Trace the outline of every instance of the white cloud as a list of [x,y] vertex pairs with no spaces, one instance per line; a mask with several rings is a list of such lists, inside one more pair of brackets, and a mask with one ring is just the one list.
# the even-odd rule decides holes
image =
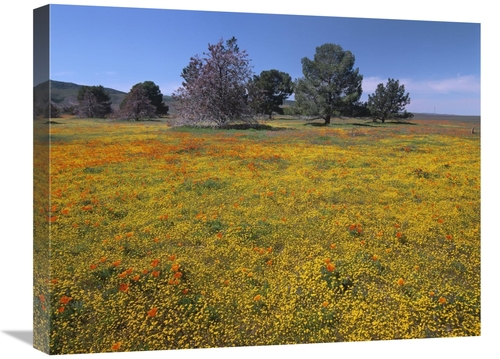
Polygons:
[[417,81],[407,80],[403,82],[408,91],[412,91],[420,93],[437,94],[467,93],[480,93],[480,79],[473,75],[463,76],[457,76],[457,77],[438,80],[422,81]]
[[[479,94],[480,90],[480,81],[478,77],[471,75],[464,76],[458,75],[457,77],[435,80],[415,80],[408,78],[399,79],[400,83],[405,85],[405,89],[407,92],[431,95],[434,94],[445,94],[468,93],[475,93]],[[374,77],[368,77],[363,80],[363,93],[373,93],[380,82],[386,84],[387,80],[376,76]]]
[[371,94],[375,92],[377,85],[381,83],[385,84],[387,81],[387,79],[383,79],[379,77],[365,77],[367,78],[363,78],[362,89],[363,89],[363,93],[367,93]]
[[[399,79],[400,83],[405,85],[405,89],[407,92],[425,94],[429,95],[434,94],[446,94],[469,93],[475,93],[479,94],[480,90],[480,82],[479,78],[473,75],[462,76],[458,75],[457,77],[435,80],[415,80],[408,78]],[[379,83],[386,83],[388,79],[383,79],[380,77],[368,77],[363,80],[363,93],[373,93]]]
[[74,71],[60,71],[58,72],[51,72],[51,78],[57,77],[61,78],[63,77],[76,75]]
[[115,76],[119,73],[115,71],[105,71],[103,72],[98,72],[94,73],[94,75],[99,76],[104,76],[102,75],[111,76]]
[[[407,108],[411,112],[432,112],[452,114],[477,115],[480,113],[480,81],[478,77],[471,75],[464,76],[459,75],[455,77],[437,80],[416,80],[409,78],[402,78],[398,81],[405,86],[405,91],[410,93],[411,103]],[[374,93],[378,84],[382,83],[385,85],[388,79],[375,76],[363,78],[363,94],[361,100],[368,101],[368,94]]]

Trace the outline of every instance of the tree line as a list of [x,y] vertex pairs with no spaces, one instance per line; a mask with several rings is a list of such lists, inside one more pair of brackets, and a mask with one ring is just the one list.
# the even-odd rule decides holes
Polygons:
[[[303,77],[293,81],[289,74],[275,69],[266,70],[257,75],[252,72],[248,52],[239,48],[236,38],[232,38],[224,42],[221,38],[217,43],[208,45],[208,52],[191,57],[189,63],[181,72],[182,84],[173,94],[180,123],[191,125],[222,127],[236,122],[253,123],[259,115],[271,118],[275,114],[290,114],[304,116],[310,120],[321,119],[328,125],[333,117],[361,117],[370,118],[374,121],[401,120],[413,117],[404,107],[410,103],[410,98],[404,87],[398,80],[389,78],[386,84],[380,83],[373,94],[368,95],[368,102],[361,102],[363,76],[355,66],[355,56],[349,51],[343,49],[340,45],[328,43],[317,47],[313,60],[305,57],[301,60]],[[169,108],[164,103],[159,87],[150,80],[133,86],[120,105],[113,118],[138,121],[168,114]],[[107,117],[112,113],[110,98],[102,86],[85,87],[79,90],[77,114],[82,117]],[[282,105],[292,94],[296,94],[294,105],[284,110]]]
[[102,118],[111,117],[124,120],[136,120],[136,121],[153,118],[168,114],[169,107],[165,105],[159,86],[152,81],[146,81],[134,85],[121,102],[117,111],[113,111],[111,104],[111,98],[102,85],[96,86],[82,86],[79,90],[77,97],[78,103],[76,110],[76,115],[80,117],[89,118]]

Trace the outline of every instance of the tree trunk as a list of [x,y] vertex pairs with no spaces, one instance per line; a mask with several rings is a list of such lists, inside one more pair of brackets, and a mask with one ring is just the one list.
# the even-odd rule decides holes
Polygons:
[[324,118],[325,120],[325,125],[329,125],[331,122],[331,116],[329,115]]

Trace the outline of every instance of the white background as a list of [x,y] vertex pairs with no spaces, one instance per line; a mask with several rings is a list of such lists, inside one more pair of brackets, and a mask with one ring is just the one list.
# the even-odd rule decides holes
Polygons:
[[[500,256],[498,242],[500,237],[496,228],[498,208],[497,172],[498,156],[498,104],[497,86],[499,82],[497,49],[500,31],[493,0],[481,0],[467,2],[435,0],[406,1],[372,0],[344,1],[308,0],[302,3],[291,1],[253,0],[249,2],[215,0],[207,1],[192,1],[104,0],[100,1],[63,1],[55,4],[143,7],[173,9],[250,12],[376,18],[448,21],[481,23],[482,51],[481,77],[482,217],[482,336],[469,338],[431,339],[352,343],[334,343],[315,345],[274,346],[227,349],[209,349],[105,354],[93,354],[92,357],[129,358],[199,358],[232,358],[236,356],[268,357],[277,356],[309,356],[387,358],[416,357],[439,358],[487,358],[498,357],[500,351],[494,342],[500,334],[497,295],[499,285],[497,260]],[[48,4],[40,1],[11,1],[3,4],[0,14],[1,42],[0,129],[1,162],[0,177],[1,184],[0,211],[0,321],[0,357],[38,358],[46,355],[33,349],[29,339],[32,323],[32,147],[33,26],[33,9]],[[89,353],[77,357],[90,357]]]

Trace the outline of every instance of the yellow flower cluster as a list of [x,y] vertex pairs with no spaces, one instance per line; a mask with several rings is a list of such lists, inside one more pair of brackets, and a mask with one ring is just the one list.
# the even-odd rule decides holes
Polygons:
[[[363,127],[354,137],[348,125],[325,127],[305,126],[290,119],[273,122],[274,131],[169,128],[165,123],[112,123],[95,120],[72,119],[61,125],[51,127],[50,178],[51,203],[35,198],[35,262],[50,267],[50,278],[42,278],[47,268],[35,269],[34,300],[38,326],[50,328],[50,353],[57,354],[127,351],[443,337],[480,335],[480,141],[457,122],[453,126],[429,121],[410,126]],[[36,248],[44,238],[43,225],[50,225],[50,256]],[[41,159],[34,164],[42,172],[47,164]]]

